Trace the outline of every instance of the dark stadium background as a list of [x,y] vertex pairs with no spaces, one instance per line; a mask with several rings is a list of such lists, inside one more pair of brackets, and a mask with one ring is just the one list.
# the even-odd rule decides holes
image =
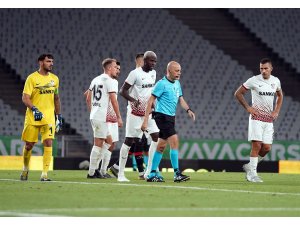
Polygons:
[[[259,62],[261,58],[268,57],[272,59],[274,68],[273,74],[281,80],[284,96],[284,103],[279,118],[275,123],[275,143],[269,158],[259,166],[259,171],[278,172],[278,160],[300,160],[300,56],[299,52],[300,30],[300,9],[206,9],[0,9],[0,78],[0,155],[20,155],[22,147],[20,137],[23,127],[25,108],[21,100],[22,91],[26,77],[38,68],[36,60],[39,55],[46,52],[54,55],[54,73],[60,77],[60,94],[65,125],[63,131],[57,135],[54,163],[54,169],[77,169],[80,162],[89,158],[93,137],[83,95],[93,77],[103,72],[100,65],[101,60],[107,57],[117,58],[121,63],[121,76],[119,82],[120,87],[128,74],[134,67],[134,57],[136,53],[152,49],[158,56],[157,70],[158,80],[163,76],[167,63],[172,60],[178,61],[182,67],[182,77],[181,81],[185,98],[197,115],[197,121],[193,124],[188,118],[184,110],[178,107],[177,130],[181,138],[181,167],[219,171],[242,171],[241,167],[249,155],[250,149],[247,140],[248,115],[232,96],[237,87],[253,75],[259,74]],[[124,138],[125,127],[120,130],[120,141],[113,155],[112,161],[118,157],[118,150]],[[126,101],[119,95],[123,119],[125,122]],[[170,167],[167,153],[161,167]],[[41,147],[34,149],[35,155],[41,154]],[[249,93],[246,98],[250,101]]]

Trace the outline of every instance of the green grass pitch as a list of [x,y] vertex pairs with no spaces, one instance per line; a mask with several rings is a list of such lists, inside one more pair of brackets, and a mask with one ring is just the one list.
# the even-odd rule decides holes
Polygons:
[[1,171],[0,173],[0,216],[65,216],[128,217],[156,217],[160,216],[169,217],[221,217],[225,216],[236,217],[255,217],[260,216],[275,217],[279,216],[300,217],[300,175],[292,175],[268,173],[260,173],[264,183],[250,183],[245,181],[244,173],[215,172],[199,173],[188,173],[191,177],[190,181],[179,183],[173,183],[173,173],[163,173],[166,183],[148,183],[142,180],[138,180],[138,172],[126,172],[126,177],[132,181],[128,183],[120,183],[115,179],[86,179],[87,171],[67,171],[59,170],[48,173],[53,182],[39,182],[40,171],[30,171],[28,181],[19,181],[20,171]]

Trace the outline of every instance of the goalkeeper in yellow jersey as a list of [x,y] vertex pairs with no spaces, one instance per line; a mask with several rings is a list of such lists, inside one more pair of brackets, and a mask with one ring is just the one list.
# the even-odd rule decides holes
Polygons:
[[62,129],[62,117],[60,113],[60,100],[58,91],[59,85],[59,80],[57,76],[51,73],[53,65],[53,56],[50,54],[44,54],[38,57],[39,69],[28,76],[24,86],[22,100],[27,108],[25,117],[24,128],[22,134],[22,139],[25,143],[23,150],[23,170],[21,174],[20,179],[24,181],[28,179],[29,163],[33,146],[38,140],[39,132],[41,137],[44,148],[43,159],[43,169],[40,181],[52,181],[48,177],[47,173],[51,162],[52,154],[52,142],[55,135],[55,131],[57,132]]

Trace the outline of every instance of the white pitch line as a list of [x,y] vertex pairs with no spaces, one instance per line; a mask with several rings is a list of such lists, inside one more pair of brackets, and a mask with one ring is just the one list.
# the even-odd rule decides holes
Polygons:
[[[220,211],[241,212],[262,212],[260,211],[268,212],[272,212],[277,211],[281,212],[286,211],[284,212],[291,211],[300,211],[300,208],[286,208],[280,207],[282,208],[60,208],[38,209],[23,210],[5,211],[0,211],[1,216],[11,215],[16,216],[56,216],[58,215],[40,214],[39,212],[43,213],[44,212],[49,212],[47,213],[56,212],[87,212],[85,211],[92,212],[117,212],[115,211],[122,212],[133,212],[150,211],[148,212],[158,211],[173,212],[178,211],[182,212],[183,211],[193,211],[200,212],[211,211],[216,212]],[[30,213],[33,211],[34,213]]]
[[24,212],[22,211],[23,212],[15,211],[0,211],[0,216],[10,216],[27,217],[47,217],[54,216],[52,217],[63,216],[61,215],[53,215],[37,213]]
[[51,212],[70,211],[121,211],[262,211],[263,209],[264,213],[266,211],[300,211],[300,208],[202,208],[199,207],[195,208],[63,208],[43,209],[34,209],[31,211],[44,212]]
[[[246,190],[226,189],[211,188],[201,187],[197,187],[177,186],[166,185],[156,184],[152,183],[153,185],[140,184],[122,183],[95,183],[85,182],[65,181],[53,181],[49,182],[43,182],[45,183],[52,184],[54,183],[71,184],[94,185],[101,185],[122,186],[130,186],[141,187],[160,188],[181,189],[195,190],[206,191],[211,191],[228,192],[245,193],[249,194],[250,193],[255,194],[276,195],[300,196],[300,193],[295,193],[275,192],[255,191]],[[0,181],[28,182],[41,183],[41,181],[22,181],[14,179],[0,179]]]

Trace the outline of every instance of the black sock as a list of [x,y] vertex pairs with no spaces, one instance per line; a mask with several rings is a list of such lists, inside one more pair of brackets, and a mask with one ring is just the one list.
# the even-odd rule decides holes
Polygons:
[[138,169],[139,172],[143,172],[144,171],[143,162],[143,155],[137,155],[139,156],[135,156],[136,161]]

